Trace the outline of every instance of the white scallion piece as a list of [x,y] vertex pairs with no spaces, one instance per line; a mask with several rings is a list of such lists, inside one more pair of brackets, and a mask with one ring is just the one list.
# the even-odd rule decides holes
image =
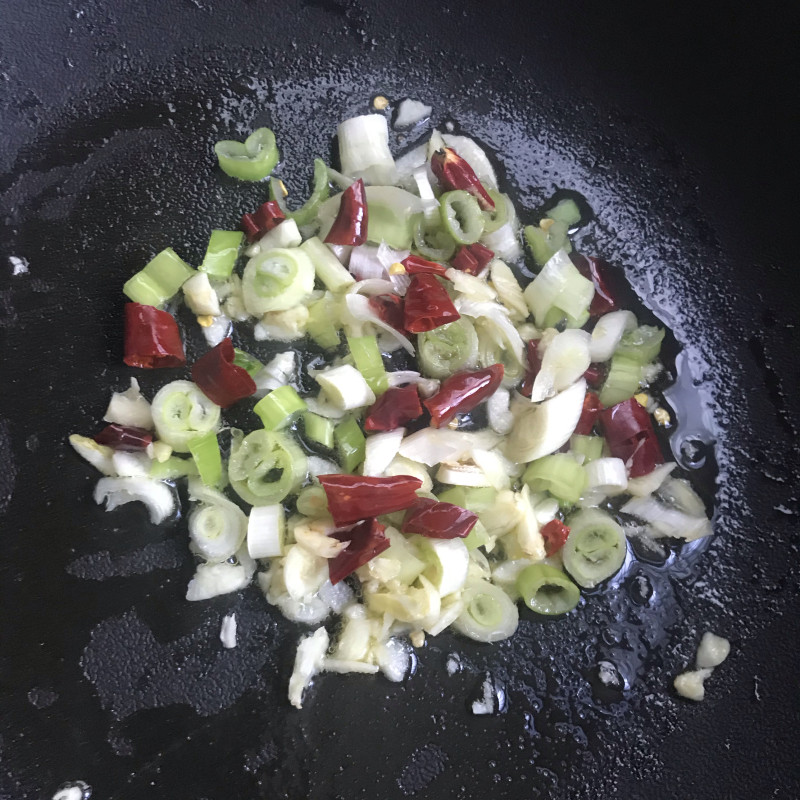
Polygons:
[[534,317],[535,324],[541,327],[549,310],[554,306],[576,319],[588,309],[595,292],[593,282],[583,277],[574,265],[565,251],[561,249],[548,260],[536,277],[524,291],[524,297]]
[[186,599],[190,601],[198,601],[238,591],[247,586],[252,575],[244,565],[238,564],[208,562],[198,565],[194,576],[190,581],[187,588]]
[[400,448],[400,455],[411,460],[431,466],[444,462],[455,463],[476,448],[490,450],[497,446],[501,440],[501,436],[489,430],[469,432],[446,429],[424,428],[404,438]]
[[109,405],[103,418],[106,422],[152,430],[154,427],[150,404],[141,394],[138,381],[132,377],[130,388],[122,392],[113,392]]
[[655,493],[676,467],[675,462],[670,462],[657,466],[648,474],[635,478],[629,479],[627,488],[627,492],[636,497],[644,497]]
[[567,388],[585,373],[591,362],[589,351],[590,335],[582,330],[569,329],[555,335],[545,350],[540,369],[534,381],[531,396],[532,402],[540,402]]
[[158,525],[174,512],[176,507],[175,494],[165,483],[144,478],[132,477],[106,477],[99,480],[94,491],[94,499],[97,504],[101,504],[106,501],[106,511],[111,511],[124,504],[135,501],[143,502],[148,510],[151,522]]
[[136,452],[114,451],[111,458],[115,474],[121,477],[127,477],[148,478],[149,476],[152,462],[151,458],[144,452]]
[[224,617],[221,624],[220,639],[223,646],[227,649],[235,648],[237,644],[237,623],[235,613],[231,613]]
[[446,539],[420,538],[420,552],[429,565],[423,574],[428,578],[441,597],[449,595],[462,589],[467,579],[469,563],[469,550],[460,538]]
[[365,448],[365,458],[362,471],[365,476],[381,476],[399,451],[402,440],[405,434],[405,428],[398,428],[391,431],[380,432],[367,437]]
[[587,482],[581,500],[581,506],[591,506],[599,504],[607,497],[618,495],[627,489],[628,479],[624,462],[620,458],[604,457],[593,460],[584,466]]
[[362,178],[369,184],[391,185],[397,180],[397,170],[389,148],[388,133],[388,124],[386,118],[377,114],[368,114],[344,120],[337,128],[340,160],[342,172],[349,177]]
[[247,546],[249,555],[255,559],[276,557],[283,554],[285,527],[285,513],[282,504],[255,506],[251,508],[247,523]]
[[97,443],[94,439],[77,434],[71,434],[69,437],[69,442],[76,452],[89,463],[106,476],[115,476],[116,472],[113,459],[114,451],[111,447]]
[[297,357],[295,352],[290,350],[278,354],[259,371],[254,378],[257,388],[255,397],[263,397],[268,392],[281,386],[289,384],[296,379],[296,369]]
[[621,512],[637,517],[650,525],[651,533],[654,537],[664,536],[692,541],[712,534],[712,527],[710,521],[704,516],[694,516],[667,506],[651,496],[645,497],[634,497],[622,506]]
[[181,288],[183,292],[185,301],[194,314],[201,315],[217,316],[221,313],[217,295],[211,284],[207,273],[198,270],[193,276],[183,283]]
[[376,399],[375,395],[360,372],[353,365],[345,364],[340,366],[328,369],[317,373],[315,377],[327,399],[335,406],[345,411],[368,406],[374,403]]
[[592,362],[605,362],[611,358],[625,332],[635,329],[638,323],[635,316],[632,312],[624,310],[617,310],[601,316],[591,333],[590,354]]

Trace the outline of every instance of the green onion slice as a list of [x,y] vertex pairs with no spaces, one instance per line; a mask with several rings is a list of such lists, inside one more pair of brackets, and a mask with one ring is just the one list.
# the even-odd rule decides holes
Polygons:
[[422,214],[418,214],[414,226],[414,246],[417,252],[425,258],[440,262],[448,261],[455,254],[456,243],[447,231],[442,226],[441,221],[438,216],[433,220],[429,220]]
[[256,130],[242,143],[234,140],[223,140],[216,143],[214,147],[221,169],[228,175],[241,180],[256,181],[261,180],[271,173],[279,161],[279,154],[274,134],[269,128],[264,127]]
[[298,513],[310,518],[317,519],[329,516],[327,497],[324,488],[316,483],[303,488],[298,495],[296,502],[296,506]]
[[664,329],[652,326],[642,325],[633,330],[628,332],[623,335],[615,351],[615,356],[625,357],[644,365],[654,361],[658,356],[665,333]]
[[380,349],[377,342],[377,338],[374,336],[347,337],[348,345],[356,367],[364,378],[372,391],[377,395],[383,394],[389,387],[387,374]]
[[306,253],[298,248],[274,248],[251,258],[244,270],[242,284],[244,303],[248,312],[255,316],[261,316],[267,312],[287,310],[296,306],[309,294],[313,291],[315,275],[314,266]]
[[232,487],[242,499],[253,505],[269,505],[281,502],[289,494],[295,492],[306,478],[308,470],[307,458],[299,446],[288,435],[278,432],[258,430],[247,435],[232,449],[228,471]]
[[465,315],[455,321],[418,335],[417,339],[418,355],[422,372],[426,375],[436,378],[445,378],[459,371],[476,368],[478,359],[478,337],[472,322]]
[[364,461],[366,450],[366,438],[355,418],[350,417],[337,425],[334,432],[334,437],[340,465],[345,472],[354,473],[358,466]]
[[123,286],[123,291],[130,300],[147,305],[160,306],[176,294],[186,280],[196,274],[194,270],[179,257],[172,248],[168,247],[160,252],[141,270],[130,278]]
[[192,440],[189,444],[189,449],[197,466],[200,477],[203,483],[208,486],[215,486],[219,484],[222,476],[222,459],[216,432],[210,430],[209,432]]
[[495,205],[494,209],[486,210],[482,211],[484,218],[484,234],[493,232],[497,230],[507,223],[509,219],[509,213],[507,197],[496,190],[492,189],[487,189],[488,193]]
[[302,416],[305,439],[312,442],[316,442],[326,448],[331,449],[334,447],[334,431],[335,425],[333,421],[310,411],[305,411]]
[[257,359],[248,353],[237,348],[234,348],[234,364],[246,370],[251,377],[253,377],[260,372],[264,365]]
[[292,386],[284,385],[269,392],[255,405],[253,410],[261,419],[265,429],[269,431],[281,430],[291,425],[301,413],[307,410],[306,403]]
[[462,612],[453,624],[457,630],[472,639],[483,642],[494,642],[510,637],[515,631],[518,624],[518,611],[516,605],[501,588],[481,579],[472,578],[467,580],[462,596],[464,607]]
[[615,354],[611,360],[608,374],[599,394],[600,403],[606,407],[610,407],[630,398],[638,391],[640,385],[642,373],[642,365],[639,361],[623,355]]
[[462,189],[443,193],[440,199],[440,214],[442,225],[456,243],[464,245],[472,244],[478,241],[484,230],[485,220],[480,207],[475,197]]
[[151,408],[154,422],[159,439],[172,447],[174,451],[183,453],[190,452],[190,442],[210,432],[215,432],[219,429],[220,415],[220,407],[207,398],[197,385],[190,381],[178,380],[165,385],[154,397]]
[[214,229],[211,234],[204,259],[199,268],[213,278],[224,279],[230,278],[244,240],[243,232],[220,230]]
[[573,504],[578,502],[586,486],[587,479],[586,472],[581,464],[571,455],[564,453],[557,453],[536,460],[530,463],[523,476],[523,480],[533,492],[547,491],[562,503]]
[[288,218],[294,220],[298,226],[308,225],[315,220],[321,203],[328,199],[330,192],[328,177],[328,169],[323,159],[315,158],[314,163],[313,186],[312,192],[307,201],[299,208],[293,211],[286,208],[285,203],[282,182],[275,178],[271,178],[269,187],[270,199],[276,201]]
[[610,515],[598,509],[583,509],[568,518],[567,523],[570,528],[570,533],[562,550],[562,555],[565,568],[576,582],[582,587],[591,588],[615,574],[623,564],[626,556],[626,539],[622,528]]
[[576,607],[580,599],[580,590],[561,570],[543,563],[528,566],[519,573],[516,583],[519,592],[523,600],[530,609],[539,614],[550,616],[564,614]]

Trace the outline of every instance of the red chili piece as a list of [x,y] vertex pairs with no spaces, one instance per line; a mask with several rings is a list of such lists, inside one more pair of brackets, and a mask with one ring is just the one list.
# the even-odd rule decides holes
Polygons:
[[609,264],[602,259],[583,255],[574,251],[571,255],[571,259],[578,270],[584,277],[591,279],[595,287],[595,292],[589,310],[592,317],[600,316],[617,309],[619,305],[613,293],[608,287],[608,275],[611,269]]
[[415,533],[431,538],[448,539],[463,538],[468,535],[478,520],[478,515],[456,505],[445,502],[440,502],[431,498],[420,498],[406,511],[401,528],[403,533]]
[[385,535],[385,527],[373,517],[364,520],[348,530],[340,531],[334,531],[331,536],[343,542],[350,542],[337,556],[329,560],[329,578],[332,584],[336,584],[358,568],[389,548],[390,542]]
[[504,373],[503,364],[495,364],[489,367],[475,371],[458,373],[448,378],[442,383],[439,391],[433,396],[423,401],[431,416],[431,425],[436,428],[445,425],[458,414],[467,413],[496,391],[502,380]]
[[145,450],[153,441],[152,433],[146,429],[134,426],[124,426],[113,422],[93,437],[98,444],[109,446],[115,450],[128,452],[141,451]]
[[539,531],[544,539],[546,556],[551,556],[564,546],[571,529],[559,520],[554,519],[544,525]]
[[364,244],[367,240],[368,218],[368,209],[363,179],[359,179],[342,192],[339,210],[333,225],[325,239],[325,243],[337,245],[356,246]]
[[286,215],[276,200],[271,200],[262,204],[255,212],[247,213],[242,216],[241,225],[248,241],[252,242],[274,228],[286,219]]
[[410,255],[401,262],[408,275],[423,274],[435,274],[445,278],[446,267],[442,264],[427,260],[419,256]]
[[539,354],[538,349],[539,340],[528,340],[526,343],[526,349],[528,368],[519,391],[524,397],[531,397],[533,384],[541,368],[542,359]]
[[404,303],[404,328],[411,333],[418,333],[432,330],[442,325],[458,320],[460,316],[447,292],[433,274],[415,274],[412,278],[406,293]]
[[601,363],[592,363],[582,376],[586,379],[588,385],[593,388],[599,388],[605,380],[607,373],[607,369],[605,365]]
[[635,399],[631,398],[616,405],[601,411],[599,416],[605,438],[612,456],[621,458],[629,469],[631,479],[650,473],[658,465],[663,463],[663,457],[649,414]]
[[363,519],[406,509],[417,500],[416,492],[422,485],[421,480],[407,475],[387,477],[373,477],[350,475],[332,475],[319,475],[319,480],[326,493],[329,510],[337,527],[347,525]]
[[364,425],[366,431],[390,431],[402,426],[420,417],[423,412],[416,384],[402,387],[393,387],[388,389],[368,410]]
[[252,395],[256,390],[256,385],[247,371],[234,363],[234,350],[231,338],[227,337],[215,347],[200,358],[193,366],[191,372],[193,380],[208,398],[221,407],[226,408],[243,398]]
[[169,313],[148,305],[130,302],[125,304],[124,349],[124,363],[130,367],[153,368],[165,368],[183,366],[186,362],[183,345],[176,321]]
[[473,275],[477,275],[481,273],[486,266],[491,262],[494,257],[494,252],[481,243],[477,242],[469,245],[460,246],[455,255],[451,260],[451,264],[455,268]]
[[370,307],[377,315],[380,319],[398,331],[404,334],[406,333],[404,326],[404,305],[403,298],[398,295],[392,294],[370,296],[368,302]]
[[573,434],[582,435],[589,435],[592,431],[599,415],[602,407],[597,394],[591,391],[587,391],[584,398],[582,412]]
[[431,168],[440,183],[446,191],[463,190],[473,195],[477,200],[481,208],[485,210],[493,210],[496,206],[470,165],[451,148],[446,147],[441,150],[436,151],[431,158]]

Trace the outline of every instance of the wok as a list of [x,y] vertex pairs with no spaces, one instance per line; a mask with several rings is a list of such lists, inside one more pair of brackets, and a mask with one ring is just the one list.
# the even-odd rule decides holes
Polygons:
[[[129,4],[76,0],[60,4],[5,0],[0,27],[0,245],[2,604],[0,798],[49,798],[63,781],[84,779],[98,798],[478,798],[757,798],[798,796],[797,517],[798,283],[791,230],[789,20],[762,8],[746,13],[694,9],[691,15],[640,4],[403,3],[350,0],[267,3],[166,0]],[[359,676],[322,676],[299,713],[284,698],[299,630],[266,605],[256,588],[199,604],[182,599],[193,567],[181,528],[154,529],[137,509],[107,514],[90,502],[95,475],[64,445],[67,433],[95,431],[111,387],[123,388],[130,372],[121,366],[120,286],[151,254],[169,245],[197,264],[209,227],[230,227],[263,196],[263,186],[233,185],[215,170],[209,144],[262,123],[274,126],[297,193],[303,191],[313,155],[329,156],[336,121],[364,110],[377,93],[430,101],[437,121],[451,120],[494,150],[522,208],[535,209],[557,188],[572,187],[587,197],[597,216],[580,246],[622,266],[635,291],[676,333],[683,385],[694,386],[704,405],[674,394],[673,404],[706,444],[706,489],[719,462],[715,539],[665,568],[639,563],[655,595],[636,594],[634,574],[565,619],[547,625],[526,615],[515,638],[485,648],[442,634],[421,651],[415,674],[401,685]],[[709,683],[707,700],[696,706],[674,696],[671,679],[691,663],[700,634],[707,629],[731,638],[732,654]],[[487,672],[506,687],[508,709],[495,717],[472,717],[466,707]],[[239,647],[222,652],[218,638],[220,619],[231,610],[239,619]],[[601,660],[615,663],[622,683],[605,688],[596,678]],[[444,666],[450,654],[460,653],[462,668],[451,677]]]

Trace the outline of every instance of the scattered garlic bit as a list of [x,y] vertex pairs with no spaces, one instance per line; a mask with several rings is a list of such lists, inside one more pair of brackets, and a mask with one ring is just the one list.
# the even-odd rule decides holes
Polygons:
[[389,105],[389,100],[385,96],[379,95],[373,99],[372,104],[375,109],[380,111],[386,109]]
[[710,632],[705,632],[702,638],[696,656],[696,669],[687,671],[677,676],[674,681],[674,686],[679,695],[688,699],[699,702],[703,700],[705,695],[704,681],[712,674],[715,667],[720,665],[727,657],[730,651],[730,645],[729,641]]
[[709,632],[705,632],[702,638],[697,652],[696,663],[699,668],[713,668],[719,666],[728,656],[730,652],[730,642],[726,639]]
[[429,118],[432,112],[432,107],[421,102],[411,99],[404,99],[399,105],[393,127],[396,128],[407,128],[415,125]]
[[237,623],[235,613],[231,613],[223,618],[220,633],[220,639],[224,647],[228,649],[236,647]]
[[659,407],[652,413],[657,423],[661,426],[666,426],[670,424],[671,420],[670,414],[665,408]]
[[416,630],[411,632],[409,638],[412,644],[416,648],[420,648],[424,646],[425,642],[425,635],[424,631],[420,630]]
[[303,638],[298,646],[293,672],[290,678],[288,696],[291,704],[297,708],[302,708],[302,700],[304,691],[310,684],[314,676],[322,669],[329,644],[329,636],[324,627],[320,627],[314,633]]

